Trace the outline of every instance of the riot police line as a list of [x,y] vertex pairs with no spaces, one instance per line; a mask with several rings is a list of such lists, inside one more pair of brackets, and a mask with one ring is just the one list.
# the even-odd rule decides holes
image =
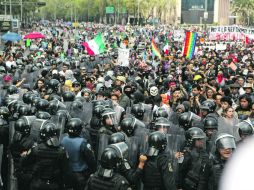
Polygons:
[[[1,120],[2,158],[2,177],[3,185],[7,185],[8,189],[128,189],[182,189],[186,190],[205,189],[218,189],[220,177],[226,162],[231,156],[233,150],[237,147],[233,136],[227,133],[227,128],[216,114],[214,101],[206,101],[202,103],[201,110],[205,113],[202,118],[189,111],[177,115],[178,125],[172,123],[166,109],[162,108],[152,111],[150,106],[143,103],[133,104],[130,113],[126,113],[120,123],[116,123],[116,115],[111,100],[98,100],[87,102],[81,97],[76,98],[72,92],[66,92],[62,94],[62,101],[52,88],[51,101],[39,98],[34,92],[26,92],[21,99],[15,99],[12,95],[18,92],[11,85],[7,90],[7,95],[3,106],[0,110]],[[239,134],[243,139],[253,133],[252,120],[245,120],[239,125]],[[91,118],[84,119],[84,114],[91,108]],[[149,118],[143,117],[147,114],[153,116]],[[79,113],[75,112],[78,108]]]

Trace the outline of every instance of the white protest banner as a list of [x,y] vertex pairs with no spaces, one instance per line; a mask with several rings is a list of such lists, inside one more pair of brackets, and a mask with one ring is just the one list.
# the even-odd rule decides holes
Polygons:
[[180,42],[184,41],[185,35],[185,31],[183,30],[174,30],[173,36],[174,40],[175,41]]
[[216,48],[217,52],[219,50],[226,50],[227,46],[226,44],[216,44]]
[[118,51],[118,64],[125,67],[129,67],[129,51],[130,53],[129,49],[125,49],[119,48]]

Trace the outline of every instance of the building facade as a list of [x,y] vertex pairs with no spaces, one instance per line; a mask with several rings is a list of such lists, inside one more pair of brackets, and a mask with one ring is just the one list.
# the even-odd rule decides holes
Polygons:
[[[179,23],[186,24],[204,24],[204,22],[208,23],[206,24],[211,24],[216,23],[220,25],[228,25],[229,23],[230,9],[230,0],[177,0],[177,19]],[[205,21],[204,17],[205,9],[205,1],[207,1],[207,7],[208,17]]]

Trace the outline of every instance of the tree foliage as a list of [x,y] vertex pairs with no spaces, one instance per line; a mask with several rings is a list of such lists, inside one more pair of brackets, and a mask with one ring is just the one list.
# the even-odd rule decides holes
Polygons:
[[118,12],[118,8],[120,13],[123,8],[126,8],[128,16],[138,17],[138,6],[139,4],[140,17],[147,18],[151,15],[153,15],[158,18],[162,18],[162,13],[173,11],[175,10],[177,0],[92,0],[94,1],[88,0],[45,0],[48,6],[41,8],[41,16],[47,19],[54,19],[55,17],[59,19],[71,20],[71,17],[74,22],[75,14],[78,21],[79,20],[87,21],[88,20],[93,21],[102,22],[105,17],[105,10],[106,6],[114,6],[117,16]]
[[251,19],[253,22],[254,14],[254,0],[234,0],[232,4],[232,12],[238,16],[239,16],[239,20],[241,24],[245,25],[249,25],[251,23]]

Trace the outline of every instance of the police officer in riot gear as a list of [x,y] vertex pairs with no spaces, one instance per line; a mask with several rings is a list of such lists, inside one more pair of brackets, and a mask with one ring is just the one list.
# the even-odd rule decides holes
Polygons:
[[127,138],[128,138],[125,133],[121,132],[115,132],[117,133],[113,133],[110,137],[109,140],[109,144],[114,144],[122,142],[126,142]]
[[131,154],[129,154],[129,160],[132,166],[137,166],[138,162],[137,164],[138,155],[141,154],[145,153],[147,148],[147,140],[149,132],[144,123],[141,121],[133,117],[128,117],[130,118],[124,118],[121,123],[120,126],[122,131],[127,135],[130,140],[128,146],[132,147],[131,150]]
[[95,156],[97,156],[98,152],[97,150],[98,146],[98,142],[99,130],[101,126],[101,115],[104,110],[105,109],[103,105],[97,105],[93,107],[92,116],[91,120],[90,121],[90,127],[86,129],[88,129],[91,140],[91,145],[95,153]]
[[144,189],[147,190],[159,189],[162,190],[176,190],[175,180],[174,177],[173,170],[172,161],[169,156],[165,151],[167,145],[167,141],[166,136],[165,134],[158,131],[157,131],[150,134],[148,140],[148,145],[147,160],[145,164],[143,173],[142,180],[144,184]]
[[99,132],[102,133],[110,135],[114,133],[115,131],[116,133],[118,129],[116,125],[117,125],[116,120],[115,112],[114,110],[110,108],[105,108],[101,115],[101,117],[103,126],[100,128]]
[[238,133],[239,131],[239,135],[241,139],[241,140],[237,142],[237,145],[240,144],[246,140],[246,138],[247,138],[253,135],[254,131],[253,125],[250,120],[243,120],[243,121],[237,124],[237,125],[239,128]]
[[133,104],[131,108],[131,114],[136,118],[142,121],[144,116],[145,110],[145,109],[142,103],[137,103],[139,104]]
[[22,158],[26,153],[28,151],[31,149],[35,142],[35,141],[30,135],[31,126],[23,119],[18,119],[15,123],[14,127],[15,129],[15,134],[14,132],[13,140],[10,145],[10,149],[14,163],[14,175],[17,177],[18,187],[19,190],[26,189],[29,187],[32,177],[32,173],[33,169],[30,165],[30,167],[21,167],[21,160]]
[[10,115],[10,113],[7,107],[0,107],[0,173],[0,188],[3,187],[3,189],[7,188],[7,184],[8,162],[8,157],[7,157],[9,142],[9,124],[8,119]]
[[42,111],[43,112],[47,112],[48,111],[49,103],[48,101],[44,99],[40,99],[38,102],[37,101],[35,106],[37,111],[38,112]]
[[198,190],[214,190],[219,189],[219,184],[221,176],[222,173],[225,167],[225,165],[227,161],[232,155],[233,151],[236,147],[235,140],[233,136],[225,133],[220,133],[217,137],[215,141],[216,150],[214,158],[210,160],[209,164],[206,165],[202,175],[201,176],[199,185]]
[[163,117],[158,117],[160,118],[157,118],[154,125],[154,129],[155,131],[159,131],[166,134],[169,133],[170,128],[171,126],[169,120]]
[[159,108],[153,112],[153,119],[151,123],[149,124],[148,128],[153,131],[155,130],[154,125],[154,124],[157,119],[157,118],[161,117],[168,118],[168,114],[166,110],[163,108]]
[[209,157],[205,150],[205,140],[206,136],[204,132],[199,128],[195,127],[192,127],[186,131],[186,139],[187,145],[184,152],[184,159],[182,163],[180,164],[179,169],[178,185],[178,189],[191,190],[196,190],[199,184],[199,180],[205,167],[208,162]]
[[[140,155],[139,158],[139,162],[137,167],[137,169],[135,165],[135,168],[131,167],[131,166],[126,155],[122,160],[121,165],[120,163],[119,170],[120,174],[124,176],[128,181],[131,185],[133,189],[137,189],[138,183],[140,182],[142,171],[144,167],[145,162],[147,159],[147,157],[143,155]],[[128,145],[124,142],[128,141],[128,137],[122,132],[118,132],[111,135],[109,140],[109,144],[116,147],[120,147],[120,149],[124,149],[124,148],[121,147],[128,147],[126,148],[125,148],[128,152],[124,153],[127,154],[127,156],[130,151]]]
[[95,160],[94,153],[91,146],[87,141],[88,140],[80,136],[83,126],[83,122],[78,118],[72,118],[67,124],[68,136],[66,136],[62,139],[61,143],[66,150],[69,156],[69,163],[70,169],[72,172],[70,178],[70,183],[71,187],[75,190],[83,190],[85,186],[87,180],[90,174],[95,171],[96,164]]
[[102,125],[99,131],[97,142],[98,147],[97,148],[97,160],[99,161],[102,153],[107,146],[108,145],[108,141],[110,137],[110,135],[118,131],[119,129],[117,124],[116,115],[115,111],[113,109],[109,108],[105,108],[101,115]]
[[130,188],[130,186],[127,180],[123,176],[118,173],[117,172],[118,167],[121,163],[122,159],[117,150],[111,147],[107,147],[103,152],[101,156],[100,165],[97,171],[92,175],[91,175],[89,179],[86,187],[85,190],[126,190]]
[[200,107],[202,115],[203,118],[205,118],[208,114],[212,114],[219,115],[215,113],[216,108],[216,104],[212,101],[211,100],[207,100],[203,102],[202,103]]
[[53,95],[51,94],[56,94],[56,96],[59,92],[59,88],[60,82],[56,79],[51,79],[48,84],[48,94]]
[[218,122],[216,118],[212,117],[206,117],[203,122],[204,122],[204,131],[206,134],[207,139],[206,142],[206,150],[208,154],[210,154],[210,150],[211,151],[214,144],[214,140],[215,140],[214,138],[216,137],[218,129]]
[[31,115],[31,108],[27,105],[21,105],[18,110],[19,118],[23,116],[27,116]]
[[33,166],[32,180],[30,185],[30,189],[37,190],[60,190],[65,189],[66,175],[68,172],[68,168],[67,155],[64,148],[60,147],[57,135],[57,130],[55,124],[49,123],[41,127],[40,132],[40,137],[41,141],[28,151],[22,153],[24,157],[21,163],[24,168],[29,166]]
[[178,122],[180,127],[184,129],[186,132],[189,128],[193,127],[197,127],[202,128],[203,126],[201,125],[202,121],[201,123],[201,118],[192,112],[185,112],[181,114],[180,114],[178,118]]

